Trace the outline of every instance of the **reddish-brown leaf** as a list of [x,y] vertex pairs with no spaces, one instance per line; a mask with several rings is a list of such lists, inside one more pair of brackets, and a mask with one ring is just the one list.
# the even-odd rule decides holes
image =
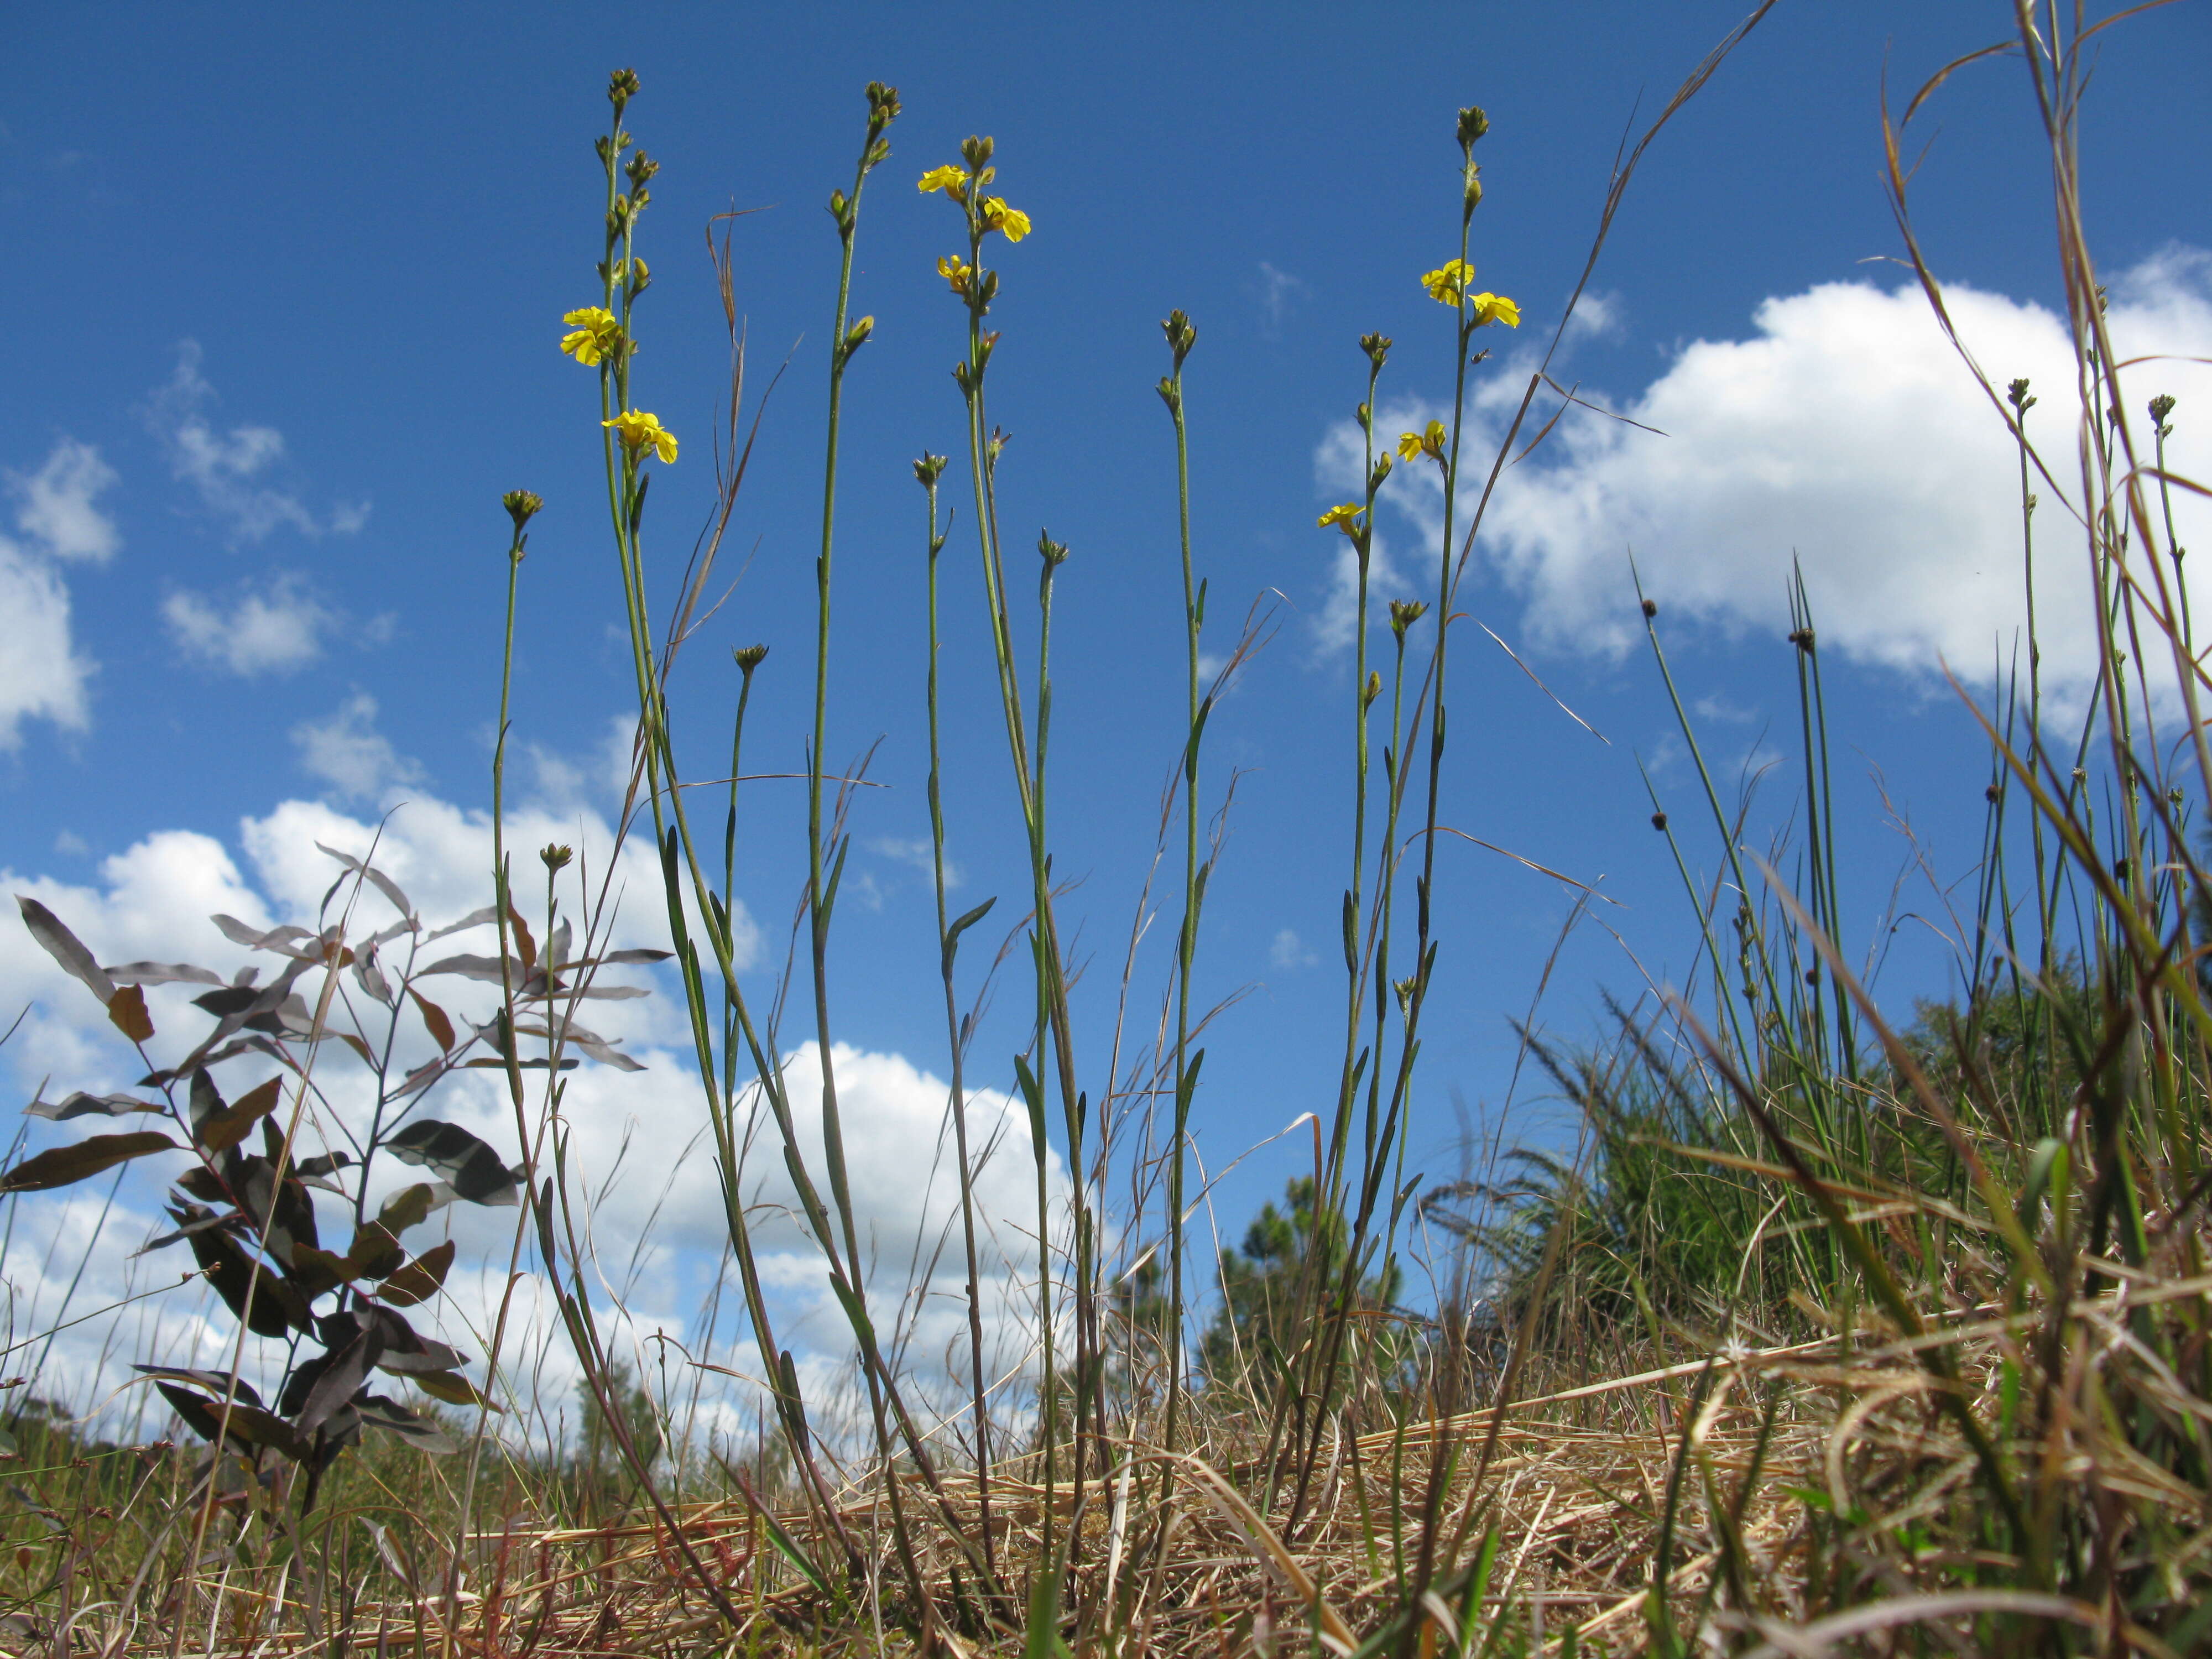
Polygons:
[[134,984],[118,988],[107,1004],[109,1021],[133,1043],[144,1043],[155,1036],[155,1028],[148,1011],[143,988]]
[[131,1133],[93,1136],[72,1145],[53,1148],[24,1160],[0,1176],[0,1193],[51,1189],[72,1184],[134,1158],[158,1151],[177,1149],[177,1144],[167,1134],[150,1131]]
[[438,1292],[456,1255],[455,1243],[450,1239],[425,1252],[384,1280],[377,1291],[380,1298],[394,1305],[409,1306],[422,1302]]
[[440,1006],[423,997],[410,986],[408,994],[416,1005],[428,1030],[442,1052],[450,1053],[455,1046],[456,1032],[451,1019]]
[[234,1103],[209,1115],[198,1125],[195,1133],[201,1144],[212,1152],[222,1152],[240,1144],[255,1123],[274,1110],[280,1101],[283,1079],[272,1077]]

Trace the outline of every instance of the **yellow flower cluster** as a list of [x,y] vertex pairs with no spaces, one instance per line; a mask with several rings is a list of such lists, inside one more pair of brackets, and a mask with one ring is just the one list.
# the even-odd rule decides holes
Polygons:
[[[996,170],[988,167],[972,179],[963,167],[950,164],[933,168],[917,181],[921,193],[943,193],[956,203],[967,203],[970,185],[979,187],[988,185]],[[985,232],[1000,231],[1010,243],[1019,243],[1031,230],[1031,222],[1027,213],[1010,207],[1001,197],[984,197],[980,202],[979,216]]]
[[974,270],[959,255],[941,256],[937,264],[938,274],[946,280],[953,294],[964,298],[969,295],[973,283]]
[[629,410],[603,422],[603,426],[612,428],[622,443],[635,457],[650,447],[663,464],[672,464],[678,457],[678,441],[674,434],[662,427],[655,415],[650,412]]
[[1467,293],[1476,272],[1472,263],[1455,258],[1438,269],[1424,273],[1420,280],[1425,289],[1439,303],[1459,307],[1464,295],[1473,326],[1479,327],[1495,322],[1518,328],[1520,317],[1516,303],[1508,297],[1489,293]]
[[1349,538],[1357,541],[1364,527],[1359,522],[1364,509],[1359,504],[1346,502],[1331,508],[1320,516],[1317,521],[1317,527],[1337,527]]
[[593,307],[570,311],[562,319],[572,331],[562,338],[560,349],[584,366],[594,366],[616,351],[623,337],[623,329],[612,313],[604,307]]
[[1408,432],[1402,434],[1398,442],[1397,450],[1401,458],[1409,461],[1425,455],[1440,462],[1444,461],[1448,434],[1441,421],[1431,420],[1422,433]]

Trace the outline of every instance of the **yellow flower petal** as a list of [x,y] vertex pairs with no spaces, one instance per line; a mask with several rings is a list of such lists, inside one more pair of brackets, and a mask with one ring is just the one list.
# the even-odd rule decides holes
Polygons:
[[987,228],[1000,230],[1010,243],[1019,243],[1031,230],[1031,222],[1025,212],[1010,208],[1003,198],[994,197],[986,199],[982,206],[982,215]]
[[1476,273],[1473,264],[1462,259],[1454,259],[1443,266],[1424,274],[1421,279],[1422,284],[1431,296],[1441,303],[1458,306],[1462,291]]
[[1474,314],[1476,325],[1480,326],[1495,321],[1516,329],[1521,322],[1516,303],[1506,296],[1484,293],[1473,295],[1469,306]]
[[663,463],[673,463],[678,456],[678,441],[674,435],[661,426],[656,416],[651,412],[630,410],[602,422],[604,427],[611,428],[621,442],[635,457],[649,447]]
[[973,277],[973,270],[957,255],[940,256],[937,264],[938,273],[946,281],[954,294],[965,297],[969,294]]
[[612,351],[622,338],[622,328],[612,313],[603,307],[585,307],[565,313],[562,319],[572,329],[561,341],[561,349],[585,366],[594,366]]
[[1360,527],[1357,522],[1363,510],[1359,504],[1347,502],[1331,508],[1320,516],[1316,522],[1318,527],[1336,526],[1348,538],[1357,538]]
[[1421,435],[1412,432],[1407,432],[1401,434],[1397,446],[1397,452],[1401,459],[1411,460],[1420,455],[1424,449]]
[[964,201],[967,175],[963,168],[951,164],[932,169],[918,181],[918,190],[922,193],[943,192],[956,202]]

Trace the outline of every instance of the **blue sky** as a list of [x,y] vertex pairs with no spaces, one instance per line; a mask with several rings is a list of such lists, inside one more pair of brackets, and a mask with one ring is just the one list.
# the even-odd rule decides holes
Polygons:
[[[830,751],[834,762],[883,738],[861,802],[834,989],[842,1040],[943,1069],[928,887],[911,849],[925,834],[920,496],[908,464],[922,449],[956,450],[961,314],[932,270],[957,222],[911,186],[970,131],[998,141],[1000,185],[1036,234],[1003,255],[994,416],[1015,434],[1001,473],[1014,545],[1042,526],[1073,550],[1059,584],[1057,863],[1091,964],[1083,994],[1089,1048],[1102,1048],[1123,942],[1180,738],[1172,434],[1152,385],[1166,366],[1158,319],[1188,312],[1196,556],[1224,641],[1256,594],[1280,595],[1279,630],[1210,734],[1209,779],[1242,769],[1224,867],[1212,892],[1200,973],[1216,995],[1251,988],[1212,1036],[1201,1146],[1217,1166],[1303,1111],[1326,1108],[1340,973],[1348,670],[1330,604],[1338,539],[1314,515],[1346,489],[1337,460],[1370,329],[1397,340],[1382,398],[1387,421],[1449,397],[1449,319],[1414,279],[1455,251],[1454,109],[1480,102],[1486,198],[1474,226],[1483,286],[1516,296],[1528,325],[1477,374],[1477,427],[1496,430],[1589,246],[1620,136],[1737,20],[1709,3],[1431,9],[47,9],[15,25],[22,76],[0,131],[0,188],[18,230],[27,289],[0,389],[10,591],[25,608],[0,650],[0,860],[16,885],[88,915],[96,949],[194,952],[204,895],[257,896],[273,921],[320,885],[284,847],[404,800],[395,830],[429,891],[477,903],[466,815],[488,801],[503,576],[501,490],[525,485],[548,506],[532,529],[515,680],[519,769],[535,823],[605,813],[608,736],[627,696],[592,379],[553,349],[599,255],[597,161],[605,70],[635,65],[644,87],[629,120],[662,165],[641,246],[657,278],[641,313],[639,395],[686,443],[654,490],[652,526],[665,571],[687,548],[709,496],[708,428],[724,355],[701,230],[709,214],[758,209],[736,222],[738,292],[758,388],[787,355],[729,550],[750,556],[678,687],[704,758],[722,740],[732,644],[767,641],[748,749],[763,769],[796,769],[809,691],[825,340],[837,248],[823,202],[849,178],[871,78],[895,82],[907,112],[868,190],[854,310],[878,320],[847,392]],[[2003,34],[2007,9],[1784,3],[1651,150],[1595,279],[1562,374],[1668,435],[1565,422],[1503,487],[1468,607],[1610,742],[1566,720],[1471,625],[1457,633],[1446,822],[1601,885],[1632,951],[1586,927],[1559,959],[1542,1018],[1569,1039],[1595,1031],[1602,988],[1632,994],[1688,964],[1691,935],[1636,758],[1693,824],[1692,782],[1647,657],[1633,647],[1632,544],[1730,787],[1748,758],[1796,759],[1784,578],[1804,557],[1828,656],[1848,913],[1866,951],[1909,854],[1871,771],[1947,881],[1968,873],[1979,833],[1984,762],[1938,659],[1983,677],[2018,623],[2009,443],[1912,294],[1881,185],[1879,113],[1944,61]],[[2212,10],[2174,6],[2115,33],[2086,122],[2092,232],[2142,349],[2212,352],[2203,76],[2212,68]],[[2000,380],[2031,371],[2056,392],[2048,172],[2013,61],[1963,74],[1915,131],[1932,140],[1915,196],[1924,244]],[[1442,984],[1429,1012],[1415,1164],[1450,1173],[1455,1110],[1495,1108],[1568,899],[1558,884],[1462,843],[1441,854]],[[949,834],[963,899],[1012,902],[1024,881],[963,506],[946,557]],[[740,893],[763,938],[756,981],[773,974],[802,866],[797,793],[762,786]],[[0,990],[45,1000],[6,1053],[21,1089],[59,1064],[117,1067],[32,957],[9,947]],[[1401,587],[1432,584],[1425,501],[1403,492],[1381,525]],[[696,1111],[666,1066],[605,1109],[656,1133]],[[1942,988],[1946,959],[1931,930],[1907,930],[1884,985],[1893,1000]],[[1261,1154],[1222,1190],[1228,1229],[1305,1156],[1286,1143]],[[2181,394],[2177,454],[2196,444],[2200,369],[2139,382]],[[1139,1010],[1157,995],[1172,919],[1139,960]],[[986,1037],[976,1067],[1003,1083],[1013,1029]],[[1909,882],[1899,906],[1941,923],[1940,902]],[[1762,822],[1785,818],[1794,790],[1785,767]]]

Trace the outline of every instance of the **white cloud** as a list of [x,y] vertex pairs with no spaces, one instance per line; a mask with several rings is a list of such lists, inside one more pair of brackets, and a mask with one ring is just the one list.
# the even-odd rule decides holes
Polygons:
[[[902,838],[893,836],[878,836],[868,842],[872,850],[885,859],[909,866],[933,882],[935,875],[935,854],[933,842],[927,837]],[[948,892],[960,886],[963,876],[957,866],[947,858],[945,867],[945,879]]]
[[122,541],[114,523],[97,508],[97,497],[118,482],[118,475],[105,463],[96,447],[64,437],[38,471],[28,475],[8,474],[9,491],[21,501],[15,520],[20,530],[36,539],[55,558],[104,562],[119,549]]
[[[690,1352],[751,1376],[760,1371],[734,1289],[727,1287],[711,1340],[702,1312],[726,1258],[723,1203],[679,1006],[665,982],[653,998],[591,1004],[590,1024],[627,1044],[649,1069],[631,1074],[589,1065],[568,1077],[561,1108],[592,1258],[588,1273],[613,1339],[641,1370],[657,1365],[656,1330],[683,1339]],[[415,802],[376,825],[312,803],[291,800],[241,826],[242,861],[210,836],[166,831],[104,861],[90,884],[10,875],[9,889],[39,897],[75,929],[100,960],[198,961],[226,975],[256,957],[219,935],[204,918],[224,911],[254,927],[315,921],[338,866],[313,843],[369,852],[432,926],[480,903],[489,885],[489,825],[441,801]],[[945,1081],[899,1056],[840,1044],[832,1051],[863,1261],[880,1330],[897,1337],[919,1404],[941,1406],[966,1364],[965,1277]],[[15,1249],[0,1264],[15,1341],[50,1327],[77,1260],[87,1264],[71,1317],[158,1285],[178,1269],[175,1252],[129,1260],[158,1224],[155,1185],[134,1172],[105,1224],[97,1224],[103,1187],[15,1198]],[[1024,1110],[1003,1091],[972,1087],[968,1097],[989,1364],[997,1370],[1022,1362],[1034,1332],[1036,1171]],[[817,1410],[836,1398],[850,1340],[805,1229],[772,1121],[759,1113],[743,1185],[783,1340],[798,1351]],[[107,1026],[99,1006],[19,927],[0,928],[0,1000],[38,1005],[1,1060],[27,1093],[50,1073],[49,1091],[129,1087],[140,1065]],[[150,1355],[227,1364],[234,1325],[198,1291],[186,1287],[64,1334],[40,1387],[84,1410],[118,1381],[123,1363]],[[442,1231],[459,1243],[461,1268],[418,1322],[481,1356],[501,1292],[518,1212],[453,1205],[410,1242],[421,1249]],[[521,1285],[503,1373],[520,1407],[507,1427],[542,1439],[572,1424],[575,1367],[542,1283]],[[433,1112],[520,1158],[517,1117],[497,1073],[459,1072],[437,1086]],[[818,1051],[805,1044],[787,1055],[784,1076],[799,1142],[817,1182],[826,1189]],[[528,807],[509,826],[518,853],[559,836],[582,854],[562,877],[564,909],[574,909],[579,866],[599,872],[606,854],[604,824],[556,821]],[[615,945],[665,943],[649,848],[624,854],[617,884],[629,889],[611,937]],[[747,1433],[756,1402],[746,1384],[684,1370],[676,1354],[670,1386],[683,1401],[696,1382],[700,1424]],[[364,1067],[333,1044],[315,1073],[323,1110],[365,1116],[371,1085]],[[180,1051],[205,1024],[177,985],[149,991],[157,1058]],[[457,1022],[489,1018],[489,988],[451,976],[422,982]],[[396,1061],[403,1069],[422,1056],[425,1039],[410,1012],[402,1020]],[[1068,1177],[1055,1152],[1046,1174],[1056,1215],[1064,1218]],[[392,1168],[371,1182],[370,1203],[418,1172]],[[369,893],[356,936],[388,920],[383,900]],[[488,949],[489,930],[432,945],[433,951]],[[34,1146],[84,1127],[35,1125]],[[744,958],[757,949],[750,921],[738,913]],[[324,1231],[343,1237],[344,1223],[331,1210]]]
[[1570,344],[1586,340],[1606,340],[1617,337],[1624,332],[1623,315],[1626,307],[1621,296],[1614,292],[1584,292],[1568,321],[1564,340]]
[[590,806],[612,808],[622,803],[630,781],[637,725],[636,716],[617,714],[608,717],[599,739],[580,754],[573,756],[533,743],[522,751],[531,765],[533,783],[538,797],[548,805],[564,809]]
[[1253,288],[1258,302],[1262,337],[1278,338],[1283,324],[1310,289],[1304,280],[1264,260],[1258,262],[1258,278]]
[[367,521],[367,503],[339,504],[326,526],[291,491],[276,487],[272,479],[285,458],[285,442],[281,432],[265,425],[243,424],[218,432],[208,412],[220,398],[201,373],[204,353],[198,341],[187,339],[179,343],[177,368],[168,381],[155,392],[146,409],[149,424],[167,449],[173,477],[192,486],[202,506],[235,542],[258,542],[286,526],[310,537],[356,532]]
[[[1940,332],[1919,290],[1850,282],[1762,301],[1749,339],[1690,343],[1622,412],[1669,435],[1659,437],[1581,410],[1569,414],[1539,456],[1505,475],[1483,534],[1488,560],[1527,605],[1530,634],[1551,647],[1618,653],[1638,637],[1627,550],[1664,614],[1700,619],[1727,632],[1787,629],[1785,586],[1793,555],[1802,561],[1821,641],[1861,660],[1925,676],[1942,660],[1972,680],[2010,653],[2025,617],[2016,455],[2012,438]],[[2167,354],[2126,370],[2126,400],[2147,446],[2142,405],[2161,391],[2179,398],[2167,460],[2177,471],[2201,479],[2212,474],[2212,367],[2179,359],[2212,356],[2212,255],[2176,246],[2113,281],[2107,322],[2122,357]],[[2039,402],[2028,423],[2066,494],[2078,498],[2073,359],[2062,319],[2039,305],[1955,286],[1948,300],[1962,338],[1996,380],[2027,375]],[[2098,652],[2081,534],[2049,484],[2038,484],[2036,600],[2046,687],[2078,697],[2094,672]],[[2177,494],[2173,511],[2180,543],[2212,545],[2212,507]],[[1496,431],[1520,383],[1506,374],[1485,385],[1476,415]],[[1391,499],[1426,529],[1434,526],[1434,493],[1409,493],[1394,478]],[[1326,457],[1349,441],[1342,427],[1322,447]],[[2197,629],[2212,626],[2211,598]]]
[[397,789],[421,782],[423,774],[418,763],[398,753],[388,738],[374,729],[379,705],[368,694],[356,692],[322,720],[305,720],[293,726],[291,733],[304,769],[329,785],[340,800],[380,801]]
[[0,537],[0,615],[8,620],[0,632],[0,750],[20,748],[23,720],[43,718],[66,730],[82,731],[88,724],[87,687],[96,665],[76,647],[72,634],[70,592],[56,564],[64,561],[105,562],[121,544],[116,526],[97,505],[98,497],[118,481],[94,447],[64,437],[36,473],[6,475],[7,489],[19,503],[15,520],[25,540]]
[[174,592],[164,601],[161,612],[173,638],[188,656],[241,677],[294,672],[321,656],[323,631],[334,621],[331,613],[307,594],[299,577],[286,572],[276,576],[265,592],[245,592],[228,608],[191,589]]
[[1298,934],[1292,928],[1284,927],[1276,933],[1270,945],[1269,958],[1272,965],[1279,969],[1289,970],[1316,965],[1319,960],[1317,954],[1304,945]]

